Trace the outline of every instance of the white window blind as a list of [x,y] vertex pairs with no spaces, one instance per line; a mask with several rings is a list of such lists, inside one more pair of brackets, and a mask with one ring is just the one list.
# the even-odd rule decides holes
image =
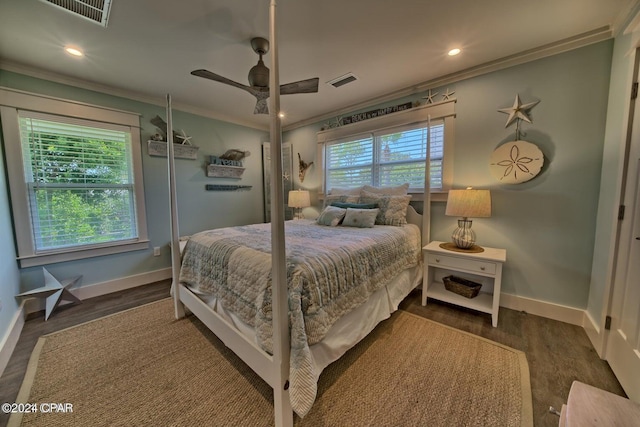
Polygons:
[[[354,187],[363,185],[384,186],[400,185],[408,182],[412,191],[424,191],[424,177],[428,138],[427,123],[423,123],[410,126],[401,126],[372,133],[366,137],[360,136],[327,143],[325,151],[325,188],[330,192],[331,188]],[[431,190],[442,190],[443,184],[444,122],[432,122],[430,140],[430,178]]]
[[131,131],[123,126],[86,123],[76,120],[25,112],[19,112],[19,122],[25,184],[28,192],[31,225],[36,253],[58,249],[101,244],[138,238],[134,192],[134,179],[131,148]]

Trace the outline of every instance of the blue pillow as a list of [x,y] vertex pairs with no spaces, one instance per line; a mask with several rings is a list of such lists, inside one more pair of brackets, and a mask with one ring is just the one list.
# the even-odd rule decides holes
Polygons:
[[378,204],[376,203],[360,203],[338,202],[332,202],[330,206],[334,206],[346,209],[348,208],[361,209],[371,209],[378,208]]

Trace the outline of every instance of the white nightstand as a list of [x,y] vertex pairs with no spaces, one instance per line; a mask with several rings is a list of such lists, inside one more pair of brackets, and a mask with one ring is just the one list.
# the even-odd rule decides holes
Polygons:
[[[427,306],[427,297],[490,314],[492,315],[492,326],[497,327],[503,263],[506,261],[506,249],[484,247],[484,252],[475,253],[452,251],[440,247],[441,241],[434,241],[423,247],[424,265],[424,274],[422,296],[422,305]],[[482,284],[480,292],[475,298],[467,298],[446,290],[442,281],[442,277],[452,274]]]

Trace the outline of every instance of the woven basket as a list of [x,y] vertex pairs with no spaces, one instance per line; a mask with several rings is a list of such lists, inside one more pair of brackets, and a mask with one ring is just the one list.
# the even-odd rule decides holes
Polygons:
[[482,285],[478,283],[465,279],[456,276],[447,276],[442,279],[444,283],[446,290],[453,292],[467,298],[473,298],[477,296],[480,290]]

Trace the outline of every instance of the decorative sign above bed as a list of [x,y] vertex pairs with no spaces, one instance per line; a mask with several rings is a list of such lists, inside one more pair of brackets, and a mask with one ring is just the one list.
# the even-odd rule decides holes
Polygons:
[[409,109],[412,108],[412,102],[407,102],[405,103],[389,107],[379,108],[365,112],[353,114],[349,116],[336,118],[335,122],[328,123],[323,126],[322,130],[339,127],[345,125],[362,121]]
[[[197,157],[199,147],[193,146],[191,145],[174,143],[174,157],[178,158],[194,160],[198,158]],[[158,156],[167,157],[167,141],[162,141],[148,140],[148,152],[150,156]]]

